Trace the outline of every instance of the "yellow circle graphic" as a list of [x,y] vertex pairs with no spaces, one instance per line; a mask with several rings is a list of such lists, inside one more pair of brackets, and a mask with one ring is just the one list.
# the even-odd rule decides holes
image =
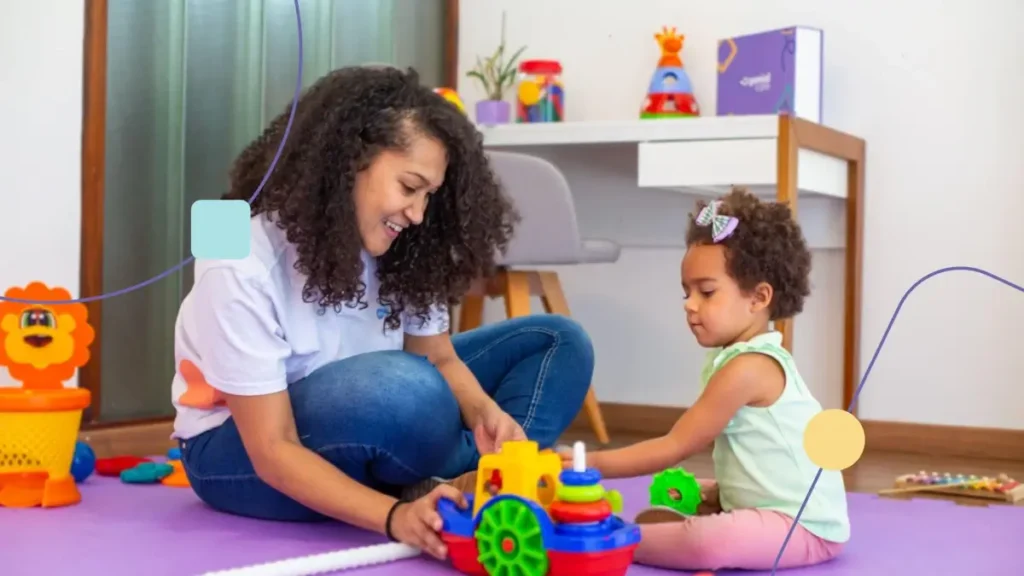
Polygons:
[[814,416],[807,425],[804,434],[804,448],[812,462],[823,469],[832,471],[843,470],[854,465],[863,454],[865,446],[865,433],[862,425],[856,417],[849,412],[841,409],[828,409]]

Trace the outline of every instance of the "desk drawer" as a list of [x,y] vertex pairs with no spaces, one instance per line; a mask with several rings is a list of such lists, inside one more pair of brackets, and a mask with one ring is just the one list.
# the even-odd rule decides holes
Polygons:
[[775,185],[777,166],[776,162],[777,144],[775,139],[749,139],[639,143],[638,148],[638,185],[642,187],[676,188],[727,187],[734,185]]

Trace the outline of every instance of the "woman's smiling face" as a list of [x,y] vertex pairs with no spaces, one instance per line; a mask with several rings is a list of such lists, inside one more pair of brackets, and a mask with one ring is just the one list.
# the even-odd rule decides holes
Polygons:
[[383,255],[403,231],[410,226],[419,225],[422,221],[432,194],[442,185],[447,167],[447,156],[444,147],[438,140],[424,136],[413,129],[407,139],[408,144],[404,150],[383,150],[371,162],[367,168],[357,174],[355,179],[354,198],[357,223],[363,246],[374,258]]

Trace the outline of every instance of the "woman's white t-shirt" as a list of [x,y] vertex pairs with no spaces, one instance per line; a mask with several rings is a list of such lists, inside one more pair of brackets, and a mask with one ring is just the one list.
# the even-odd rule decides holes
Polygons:
[[401,329],[391,331],[383,326],[388,309],[378,302],[379,285],[375,259],[363,251],[364,306],[321,309],[315,302],[303,302],[302,293],[305,279],[295,268],[297,252],[278,225],[261,215],[251,219],[251,252],[247,258],[238,260],[196,260],[193,287],[180,306],[175,328],[175,373],[172,384],[172,400],[177,413],[172,437],[187,439],[221,425],[230,415],[219,394],[260,395],[278,392],[326,364],[366,352],[403,349],[404,335],[434,335],[449,331],[449,313],[445,306],[432,306],[428,323],[422,322],[412,310],[403,314]]

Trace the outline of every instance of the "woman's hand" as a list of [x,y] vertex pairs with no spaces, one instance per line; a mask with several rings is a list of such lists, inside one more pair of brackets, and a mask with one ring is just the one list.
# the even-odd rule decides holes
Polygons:
[[469,428],[473,430],[478,450],[482,454],[497,452],[504,442],[512,440],[526,440],[527,438],[521,426],[513,418],[503,411],[489,395],[485,393],[474,375],[456,354],[449,335],[447,332],[431,336],[406,336],[403,347],[407,352],[426,357],[438,370],[452,390],[463,416],[463,420]]
[[479,454],[485,454],[497,452],[505,441],[518,441],[527,440],[526,434],[518,422],[505,412],[495,402],[489,402],[481,410],[476,417],[473,430]]
[[450,484],[441,484],[426,495],[412,502],[400,504],[391,519],[391,534],[398,541],[420,549],[440,560],[444,560],[447,555],[447,548],[441,539],[439,533],[443,526],[443,522],[437,510],[438,502],[442,497],[452,500],[461,508],[466,508],[468,503],[463,493]]

